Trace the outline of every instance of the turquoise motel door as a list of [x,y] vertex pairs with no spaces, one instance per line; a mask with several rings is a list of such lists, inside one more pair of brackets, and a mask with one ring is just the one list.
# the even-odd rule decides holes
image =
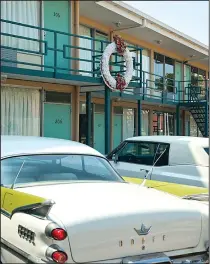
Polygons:
[[[44,28],[67,33],[70,33],[70,16],[69,18],[70,11],[70,7],[71,1],[43,1],[44,7]],[[65,68],[69,69],[70,61],[71,60],[63,58],[63,52],[57,52],[57,67]],[[57,34],[57,48],[63,50],[64,50],[63,44],[68,45],[70,44],[69,40],[70,36],[65,35],[61,34]],[[55,38],[54,33],[46,31],[44,35],[44,40],[47,41],[48,48],[54,48],[54,44]],[[49,66],[54,66],[54,61],[55,57],[54,55],[54,51],[48,50],[47,54],[44,58],[44,65]],[[66,48],[66,53],[68,57],[70,53],[69,48]],[[55,70],[45,67],[45,71],[53,71]],[[62,73],[67,73],[67,71],[57,70],[57,72]]]
[[94,113],[94,148],[98,151],[103,154],[105,154],[105,118],[104,113]]
[[44,137],[50,137],[54,138],[67,139],[67,140],[71,139],[71,106],[67,104],[46,103],[44,103]]
[[121,143],[122,139],[122,115],[120,115],[114,114],[113,119],[113,149],[115,148]]

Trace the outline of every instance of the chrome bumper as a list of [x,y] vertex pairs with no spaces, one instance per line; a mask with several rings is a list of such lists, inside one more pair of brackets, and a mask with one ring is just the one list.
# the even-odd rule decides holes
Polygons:
[[198,255],[194,255],[182,256],[170,258],[164,254],[160,253],[161,254],[153,254],[138,256],[132,257],[128,257],[123,259],[122,264],[191,264],[189,263],[198,264],[202,264],[209,263],[209,257],[207,252],[205,252],[203,253]]

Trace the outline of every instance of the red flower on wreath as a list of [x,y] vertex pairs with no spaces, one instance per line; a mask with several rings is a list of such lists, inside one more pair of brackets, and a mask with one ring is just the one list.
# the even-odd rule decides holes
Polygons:
[[125,52],[126,48],[126,45],[123,39],[118,35],[114,35],[113,38],[116,45],[116,48],[119,55],[121,55]]
[[124,88],[125,90],[126,83],[124,77],[118,73],[116,79],[116,89],[122,91]]

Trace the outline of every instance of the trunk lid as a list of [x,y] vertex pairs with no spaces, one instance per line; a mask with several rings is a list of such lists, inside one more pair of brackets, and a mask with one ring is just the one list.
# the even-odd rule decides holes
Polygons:
[[[75,262],[87,262],[98,261],[135,255],[176,250],[196,247],[199,242],[201,231],[201,214],[190,202],[156,190],[127,183],[90,183],[81,183],[61,184],[44,186],[25,188],[21,188],[22,191],[53,199],[56,203],[52,208],[50,214],[60,218],[67,230],[73,258]],[[150,229],[148,234],[143,235],[137,233],[141,232],[144,233],[144,226]]]

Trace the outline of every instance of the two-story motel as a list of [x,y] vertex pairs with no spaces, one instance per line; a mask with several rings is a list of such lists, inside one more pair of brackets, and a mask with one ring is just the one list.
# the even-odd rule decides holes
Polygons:
[[[70,139],[86,143],[103,153],[107,153],[121,142],[125,138],[136,135],[158,135],[162,134],[179,135],[208,136],[208,81],[209,77],[208,68],[208,47],[194,39],[121,2],[115,1],[1,1],[1,122],[1,133],[9,135],[28,135],[52,137]],[[133,56],[134,74],[128,89],[122,92],[114,92],[105,86],[101,77],[100,68],[100,58],[106,46],[112,41],[115,34],[120,35],[126,42]],[[110,66],[113,76],[118,72],[124,72],[125,64],[121,57],[114,54],[111,59]]]

